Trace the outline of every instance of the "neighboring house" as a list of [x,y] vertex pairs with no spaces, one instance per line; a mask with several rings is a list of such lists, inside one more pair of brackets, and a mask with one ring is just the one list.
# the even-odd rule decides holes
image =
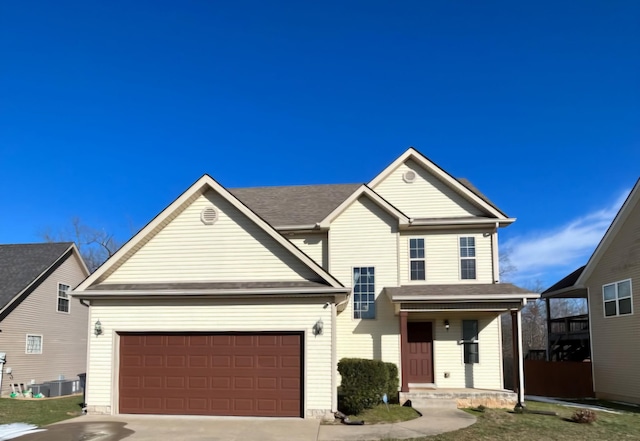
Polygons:
[[345,356],[378,359],[399,365],[403,396],[426,388],[503,390],[500,313],[513,310],[516,318],[527,299],[539,296],[509,284],[499,284],[498,229],[514,222],[466,181],[456,179],[411,148],[367,184],[247,188],[228,190],[206,174],[177,198],[72,293],[90,303],[91,325],[100,327],[90,339],[87,396],[89,413],[195,414],[310,417],[330,415],[337,407],[338,361]]
[[12,391],[11,384],[27,384],[62,379],[74,379],[86,370],[87,350],[87,333],[89,308],[72,299],[69,292],[90,274],[73,243],[0,244],[0,352],[6,354],[4,365],[0,364],[3,396]]
[[640,179],[634,187],[591,257],[585,267],[574,272],[572,277],[568,276],[552,290],[545,292],[544,297],[549,299],[567,297],[588,298],[593,387],[596,397],[604,399],[618,400],[640,404],[640,380],[637,375],[640,368],[640,353],[637,349],[637,338],[640,334],[640,296],[633,292],[640,287]]

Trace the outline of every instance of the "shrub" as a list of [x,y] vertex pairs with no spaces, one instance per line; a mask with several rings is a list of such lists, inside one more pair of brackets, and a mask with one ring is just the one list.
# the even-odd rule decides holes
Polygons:
[[575,412],[571,418],[571,420],[577,423],[592,423],[596,421],[597,417],[596,413],[594,411],[587,409],[580,409]]
[[391,401],[397,396],[398,374],[396,366],[391,363],[387,363],[377,360],[373,360],[350,358],[344,358],[338,364],[338,370],[342,378],[340,404],[341,410],[348,414],[357,414],[365,409],[373,407],[381,402],[382,396],[386,393]]
[[387,369],[387,391],[386,391],[390,403],[398,403],[399,401],[398,397],[399,381],[398,368],[396,364],[392,363],[384,363]]

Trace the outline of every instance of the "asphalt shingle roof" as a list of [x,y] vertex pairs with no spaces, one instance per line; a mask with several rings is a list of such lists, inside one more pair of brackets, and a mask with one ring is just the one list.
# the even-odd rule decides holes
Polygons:
[[311,225],[321,221],[361,186],[363,184],[330,184],[326,185],[309,185],[242,188],[228,189],[232,194],[271,225],[277,227],[295,225]]
[[0,245],[0,309],[5,306],[20,292],[36,279],[49,267],[68,250],[72,243],[50,243],[16,244]]

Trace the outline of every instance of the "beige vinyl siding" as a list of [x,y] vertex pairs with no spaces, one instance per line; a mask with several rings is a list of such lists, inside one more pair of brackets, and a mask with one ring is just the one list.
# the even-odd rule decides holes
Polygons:
[[[411,218],[430,218],[483,215],[482,211],[468,201],[446,184],[434,176],[412,160],[407,160],[376,186],[373,189],[384,198]],[[412,169],[417,175],[414,182],[408,183],[404,181],[403,174]]]
[[[640,334],[640,205],[636,205],[608,248],[603,254],[586,283],[589,291],[589,303],[592,335],[592,354],[595,390],[597,396],[640,403],[640,382],[637,375],[640,370],[640,351],[631,348],[637,348],[637,338]],[[603,285],[620,281],[631,278],[633,302],[631,315],[604,317],[603,294]]]
[[[493,265],[491,235],[484,236],[482,232],[474,231],[426,231],[422,233],[413,232],[401,232],[399,244],[400,254],[400,272],[401,284],[421,284],[493,283]],[[411,238],[425,238],[426,276],[426,281],[410,281],[409,250],[409,242]],[[476,246],[476,280],[461,279],[459,247],[459,237],[474,237]]]
[[[317,278],[313,272],[260,228],[213,190],[201,195],[110,275],[106,278],[105,283],[143,283],[189,281],[275,281],[309,279]],[[201,210],[213,206],[217,209],[219,218],[213,225],[204,225],[200,218]]]
[[[431,321],[433,328],[434,382],[438,388],[461,388],[502,389],[502,353],[499,314],[483,312],[472,313],[451,311],[440,313],[418,313],[410,314],[409,321]],[[464,364],[464,347],[459,342],[462,338],[462,320],[478,320],[479,332],[479,364]],[[450,328],[447,332],[444,325],[444,319],[449,320]],[[445,372],[449,372],[449,378],[445,378]]]
[[331,225],[329,241],[330,272],[346,286],[352,286],[353,267],[375,266],[376,320],[353,319],[353,296],[351,296],[346,307],[337,317],[337,348],[338,360],[345,357],[355,357],[382,360],[399,364],[399,320],[390,301],[383,293],[384,286],[398,286],[397,235],[397,221],[366,197],[361,197],[343,212]]
[[[303,358],[305,362],[304,385],[307,415],[311,416],[314,411],[331,411],[332,404],[331,389],[331,328],[331,308],[324,308],[324,303],[331,299],[302,299],[298,298],[280,299],[271,298],[266,301],[254,300],[195,300],[93,301],[91,309],[91,322],[101,321],[104,334],[97,337],[91,336],[87,394],[87,403],[91,412],[112,413],[117,412],[117,394],[118,350],[116,332],[121,331],[157,332],[188,331],[214,332],[237,331],[305,331]],[[323,335],[313,336],[312,327],[320,318],[324,324]]]
[[[81,305],[77,299],[70,298],[69,313],[57,312],[57,303],[58,283],[66,284],[72,288],[84,280],[85,275],[76,256],[72,254],[40,285],[1,322],[0,351],[7,354],[5,368],[11,368],[13,378],[2,371],[2,395],[11,393],[10,383],[23,383],[27,385],[33,380],[37,383],[58,379],[61,375],[66,379],[77,379],[77,374],[86,372],[86,351],[89,308]],[[42,335],[42,354],[26,354],[26,334]]]
[[291,241],[291,242],[325,269],[328,267],[328,253],[327,246],[328,248],[327,233],[304,233],[286,237]]

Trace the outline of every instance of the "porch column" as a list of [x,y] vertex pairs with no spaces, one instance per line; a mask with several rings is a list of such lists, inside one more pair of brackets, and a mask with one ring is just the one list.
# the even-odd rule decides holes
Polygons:
[[400,353],[401,361],[401,373],[402,379],[401,392],[409,392],[408,381],[407,382],[409,368],[408,363],[408,357],[405,356],[408,346],[408,333],[407,329],[408,311],[402,311],[399,313],[400,317],[400,325],[401,349]]
[[518,397],[518,403],[515,407],[521,407],[524,400],[524,377],[523,364],[522,341],[521,311],[518,309],[517,311],[511,310],[512,326],[512,343],[514,364],[513,371],[513,380],[514,392],[516,392]]
[[550,303],[550,299],[546,297],[545,302],[546,308],[547,340],[546,361],[551,361],[551,344],[552,344],[550,336],[551,336],[551,318]]

